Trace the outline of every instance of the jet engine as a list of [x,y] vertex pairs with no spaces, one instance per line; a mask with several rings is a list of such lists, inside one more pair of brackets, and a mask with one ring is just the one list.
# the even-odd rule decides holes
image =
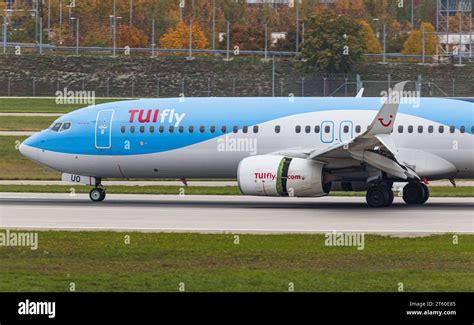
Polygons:
[[328,194],[332,183],[324,181],[324,171],[323,164],[312,160],[299,158],[290,158],[282,156],[270,155],[260,155],[245,158],[239,163],[237,175],[238,182],[241,192],[247,195],[270,196],[290,196],[301,197],[322,196]]

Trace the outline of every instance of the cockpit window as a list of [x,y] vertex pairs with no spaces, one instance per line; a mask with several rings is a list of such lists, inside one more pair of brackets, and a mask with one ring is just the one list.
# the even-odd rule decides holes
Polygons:
[[50,127],[51,130],[57,132],[58,132],[61,127],[62,123],[53,123]]
[[71,127],[71,123],[70,122],[66,122],[64,123],[63,123],[61,128],[60,131],[61,132],[67,130]]

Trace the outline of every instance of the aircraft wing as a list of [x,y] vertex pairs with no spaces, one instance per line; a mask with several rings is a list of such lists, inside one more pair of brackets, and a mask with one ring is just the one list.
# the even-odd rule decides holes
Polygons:
[[367,130],[358,136],[348,141],[336,144],[327,148],[313,150],[307,154],[307,150],[299,153],[307,156],[307,159],[313,159],[325,163],[329,166],[335,161],[348,160],[352,160],[356,163],[369,165],[375,168],[402,179],[420,179],[420,177],[408,166],[397,159],[398,151],[391,137],[402,93],[407,82],[402,82],[394,85],[393,92],[398,92],[398,100],[394,101],[389,96]]

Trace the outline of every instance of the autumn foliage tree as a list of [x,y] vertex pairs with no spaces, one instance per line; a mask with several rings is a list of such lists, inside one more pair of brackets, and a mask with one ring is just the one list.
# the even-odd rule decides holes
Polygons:
[[422,42],[423,34],[423,29],[425,36],[425,55],[431,55],[436,53],[436,45],[437,43],[435,29],[432,24],[425,22],[421,24],[421,29],[411,32],[407,40],[405,41],[402,52],[404,54],[417,54],[419,55],[423,53],[423,40]]
[[142,48],[149,47],[150,45],[149,39],[147,35],[141,30],[137,28],[126,25],[120,25],[118,32],[118,39],[117,43],[119,47],[123,47],[128,46],[131,48]]
[[[177,23],[176,27],[173,29],[169,29],[167,33],[162,36],[159,41],[159,46],[162,48],[178,49],[189,48],[189,26],[182,21]],[[200,28],[198,23],[193,22],[192,27],[192,45],[193,49],[204,49],[208,46],[208,41],[204,33]]]
[[308,21],[307,28],[305,35],[305,42],[301,54],[301,62],[300,67],[304,70],[308,71],[313,70],[327,72],[350,72],[353,66],[362,60],[362,56],[367,48],[362,31],[362,27],[350,18],[346,16],[336,15],[333,11],[326,10],[320,13],[312,15]]
[[369,24],[366,21],[362,20],[357,21],[362,28],[361,32],[364,38],[365,42],[367,46],[367,52],[373,54],[377,54],[382,52],[382,47],[373,30]]

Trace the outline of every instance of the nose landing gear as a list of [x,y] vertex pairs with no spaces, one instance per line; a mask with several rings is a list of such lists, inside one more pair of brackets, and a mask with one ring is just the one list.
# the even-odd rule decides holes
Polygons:
[[106,196],[106,192],[104,187],[102,187],[101,180],[102,179],[98,178],[97,177],[95,187],[90,191],[89,195],[90,199],[94,202],[99,202],[104,200]]
[[92,189],[89,194],[90,199],[95,202],[99,202],[104,200],[106,196],[106,193],[104,189],[99,187],[96,187]]

